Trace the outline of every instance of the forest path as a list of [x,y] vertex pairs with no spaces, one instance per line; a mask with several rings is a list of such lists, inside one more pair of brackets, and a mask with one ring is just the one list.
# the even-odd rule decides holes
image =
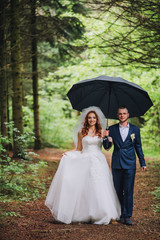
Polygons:
[[[114,222],[106,226],[89,224],[70,224],[68,225],[56,222],[53,218],[48,208],[44,206],[45,196],[41,199],[28,202],[23,202],[19,204],[16,202],[8,203],[4,205],[8,210],[20,213],[21,217],[17,217],[7,218],[3,220],[2,224],[0,224],[1,240],[46,240],[50,239],[55,240],[112,240],[156,240],[160,239],[160,225],[158,213],[154,212],[156,200],[154,198],[152,192],[159,183],[159,176],[158,169],[156,166],[156,160],[149,158],[146,159],[147,165],[147,172],[141,172],[138,161],[137,164],[137,169],[134,192],[134,208],[132,220],[134,224],[133,226],[128,226]],[[49,166],[45,172],[44,177],[53,176],[53,166],[58,166],[58,162],[62,155],[63,151],[59,149],[45,149],[37,151],[40,159],[47,160]],[[111,153],[105,153],[110,166]],[[49,188],[50,181],[49,180],[48,186]]]

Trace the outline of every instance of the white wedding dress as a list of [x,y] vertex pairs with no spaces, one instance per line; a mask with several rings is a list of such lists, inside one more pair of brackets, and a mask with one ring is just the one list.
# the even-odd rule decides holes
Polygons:
[[119,219],[121,211],[120,206],[113,184],[112,176],[107,162],[105,157],[101,150],[102,146],[102,139],[97,136],[91,137],[87,135],[82,140],[83,150],[81,151],[70,152],[63,156],[61,160],[57,171],[54,177],[52,182],[46,199],[45,204],[51,211],[52,214],[55,219],[61,222],[68,224],[72,222],[91,222],[95,224],[109,224],[112,219]]

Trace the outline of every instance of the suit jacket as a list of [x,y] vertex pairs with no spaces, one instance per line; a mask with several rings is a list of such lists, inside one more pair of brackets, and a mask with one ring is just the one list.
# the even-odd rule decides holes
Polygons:
[[[114,150],[112,156],[112,168],[115,169],[135,169],[136,167],[136,156],[135,151],[137,154],[141,167],[146,166],[142,149],[141,142],[140,134],[140,130],[137,126],[130,124],[129,129],[128,135],[125,141],[123,143],[120,133],[119,128],[119,124],[115,124],[109,128],[109,136],[112,137],[114,146]],[[108,137],[103,140],[103,145],[105,149],[107,149],[111,147],[111,145],[108,141]]]

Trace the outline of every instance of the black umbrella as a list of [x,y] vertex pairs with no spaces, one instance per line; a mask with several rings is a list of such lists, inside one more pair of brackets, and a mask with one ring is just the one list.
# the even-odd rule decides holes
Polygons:
[[127,81],[122,78],[118,77],[111,77],[102,75],[96,78],[89,79],[81,81],[73,85],[67,94],[68,97],[72,105],[73,109],[80,111],[85,108],[92,106],[98,106],[102,111],[107,118],[113,119],[117,119],[117,111],[118,107],[125,105],[127,107],[131,117],[135,117],[142,116],[153,104],[147,92],[142,88],[138,85],[131,82]]

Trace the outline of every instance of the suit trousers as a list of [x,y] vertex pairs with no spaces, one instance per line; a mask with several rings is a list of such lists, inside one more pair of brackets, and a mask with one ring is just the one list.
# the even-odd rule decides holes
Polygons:
[[135,175],[136,169],[112,169],[113,179],[114,185],[121,205],[121,217],[127,218],[132,216],[133,208],[133,195],[134,185]]

